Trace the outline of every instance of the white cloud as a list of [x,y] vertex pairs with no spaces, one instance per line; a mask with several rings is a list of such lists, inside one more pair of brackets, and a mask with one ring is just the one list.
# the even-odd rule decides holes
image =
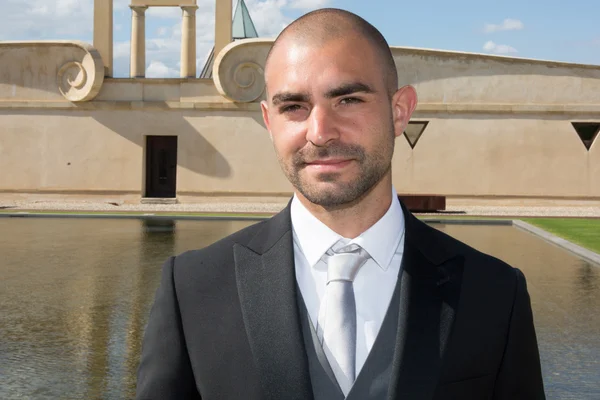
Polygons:
[[487,33],[492,33],[500,31],[520,30],[524,29],[524,25],[522,21],[515,19],[506,19],[500,24],[486,24],[483,30]]
[[49,16],[55,17],[58,16],[67,16],[76,13],[85,12],[89,4],[89,0],[57,0],[53,1],[43,0],[32,0],[28,1],[23,1],[22,3],[25,7],[29,6],[28,13],[32,15]]
[[146,70],[146,77],[151,78],[172,78],[179,77],[179,71],[173,68],[171,68],[159,61],[152,61]]
[[288,4],[288,0],[247,0],[247,5],[257,31],[260,37],[267,37],[271,38],[276,36],[293,20],[284,14]]
[[149,7],[146,13],[147,18],[155,17],[165,19],[182,19],[182,12],[180,8],[176,7]]
[[77,39],[91,42],[93,27],[93,0],[2,0],[0,8],[0,40],[26,40]]
[[484,44],[483,49],[484,51],[496,54],[502,54],[517,53],[517,50],[515,48],[508,45],[501,45],[497,44],[492,41],[489,41]]
[[127,9],[131,3],[131,1],[129,0],[113,0],[113,7],[114,11],[121,11]]
[[326,6],[331,0],[291,0],[289,3],[289,7],[293,9],[309,10],[316,9]]
[[122,58],[129,58],[130,56],[130,41],[125,41],[127,42],[118,42],[114,44],[113,51],[113,58],[117,59]]

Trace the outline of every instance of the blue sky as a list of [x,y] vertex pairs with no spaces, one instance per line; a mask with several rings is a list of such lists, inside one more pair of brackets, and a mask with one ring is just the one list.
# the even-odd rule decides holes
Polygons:
[[[387,0],[246,0],[260,37],[273,37],[295,18],[313,9],[328,6],[343,8],[359,14],[380,29],[391,45],[482,53],[600,65],[600,25],[597,17],[600,13],[600,0],[429,0],[421,1]],[[93,0],[0,0],[0,40],[33,40],[74,39],[92,43],[93,14]],[[176,8],[151,8],[147,14],[147,77],[178,77],[180,44],[180,10]],[[131,13],[128,7],[130,0],[114,0],[115,77],[124,77],[128,74]],[[214,34],[214,0],[198,0],[197,26],[198,36],[198,65],[199,71],[212,46]]]

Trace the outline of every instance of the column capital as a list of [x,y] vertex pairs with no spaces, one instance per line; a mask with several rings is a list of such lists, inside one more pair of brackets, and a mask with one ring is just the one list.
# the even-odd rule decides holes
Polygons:
[[185,11],[191,12],[195,12],[199,7],[198,5],[184,5],[180,6],[180,8]]
[[129,5],[129,7],[132,11],[137,13],[140,14],[144,14],[145,12],[148,8],[148,6]]

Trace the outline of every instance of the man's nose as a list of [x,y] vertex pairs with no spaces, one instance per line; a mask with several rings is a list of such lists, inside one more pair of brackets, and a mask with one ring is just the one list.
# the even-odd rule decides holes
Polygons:
[[314,107],[311,111],[309,118],[306,139],[317,146],[322,146],[331,140],[337,139],[340,136],[336,125],[334,112],[324,107]]

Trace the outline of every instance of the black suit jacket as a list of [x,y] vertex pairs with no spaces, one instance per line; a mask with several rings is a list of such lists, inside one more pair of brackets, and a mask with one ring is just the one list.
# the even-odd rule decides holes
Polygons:
[[[272,218],[244,229],[201,250],[189,251],[166,260],[145,333],[137,384],[137,399],[234,399],[253,400],[312,399],[311,385],[298,310],[290,212],[289,206]],[[525,277],[520,271],[495,258],[477,251],[418,220],[402,205],[406,221],[405,249],[402,265],[400,313],[389,398],[398,400],[453,399],[536,400],[545,398],[536,337]]]

